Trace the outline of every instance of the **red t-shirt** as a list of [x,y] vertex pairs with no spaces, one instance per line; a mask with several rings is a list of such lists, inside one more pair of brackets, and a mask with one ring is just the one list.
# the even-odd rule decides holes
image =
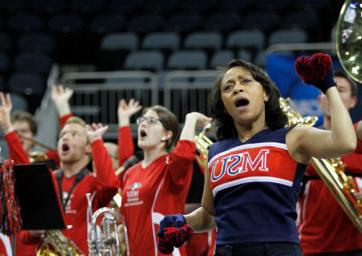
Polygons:
[[[130,255],[135,256],[144,256],[146,251],[148,256],[155,255],[163,255],[157,251],[157,237],[158,225],[163,217],[166,215],[183,213],[187,195],[192,177],[192,163],[195,158],[196,148],[194,142],[185,140],[179,140],[176,147],[171,153],[160,157],[144,168],[140,163],[130,168],[123,174],[121,179],[122,197],[122,203],[121,212],[124,217],[127,228]],[[120,135],[120,141],[125,141],[124,137],[132,135],[129,130],[124,129],[124,133]],[[183,255],[185,255],[185,247],[177,249]]]
[[[304,255],[332,252],[345,252],[353,250],[362,250],[362,235],[350,220],[326,186],[324,184],[322,180],[317,178],[307,182],[304,192],[299,201],[300,209],[300,213],[298,226],[300,234],[301,247]],[[346,170],[352,173],[362,175],[362,155],[355,153],[342,157]],[[309,165],[307,169],[307,174],[316,175],[315,170]],[[362,180],[361,178],[354,178]]]

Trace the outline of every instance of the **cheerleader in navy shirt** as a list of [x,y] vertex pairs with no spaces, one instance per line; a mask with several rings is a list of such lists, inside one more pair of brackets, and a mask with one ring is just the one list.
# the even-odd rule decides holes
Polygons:
[[332,127],[330,131],[307,127],[286,128],[287,118],[280,108],[279,101],[280,93],[266,73],[254,65],[241,60],[233,60],[222,73],[212,89],[210,96],[211,112],[218,124],[217,133],[219,139],[209,150],[208,171],[205,171],[205,184],[201,207],[188,215],[179,215],[167,216],[162,220],[158,234],[160,238],[159,247],[166,253],[172,251],[173,246],[181,246],[192,232],[202,232],[217,227],[216,255],[245,255],[292,256],[301,254],[295,221],[296,217],[296,201],[305,165],[312,157],[331,158],[354,151],[356,144],[356,137],[350,117],[343,105],[333,79],[333,69],[330,56],[320,53],[310,57],[299,58],[296,67],[298,72],[307,83],[312,83],[326,94],[331,105]]

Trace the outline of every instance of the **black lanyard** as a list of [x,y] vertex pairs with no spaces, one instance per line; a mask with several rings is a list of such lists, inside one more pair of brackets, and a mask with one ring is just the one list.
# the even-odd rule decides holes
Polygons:
[[70,199],[70,197],[77,184],[81,183],[80,182],[88,173],[89,172],[87,168],[86,167],[81,170],[81,171],[77,173],[75,180],[72,185],[69,191],[66,199],[64,201],[62,186],[62,180],[64,176],[64,171],[62,170],[58,170],[56,174],[57,181],[58,185],[59,194],[61,198],[61,201],[64,212],[67,204]]

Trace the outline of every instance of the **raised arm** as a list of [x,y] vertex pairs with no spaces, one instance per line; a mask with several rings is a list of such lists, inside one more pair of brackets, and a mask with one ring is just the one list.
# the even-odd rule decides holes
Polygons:
[[196,128],[202,128],[207,124],[211,122],[211,118],[208,117],[203,114],[196,112],[192,112],[187,114],[185,119],[185,123],[180,136],[180,140],[187,140],[194,141],[195,131],[196,133]]
[[73,90],[69,88],[60,85],[56,86],[52,87],[51,97],[53,102],[56,107],[59,114],[60,122],[60,126],[63,127],[67,119],[72,116],[71,108],[70,107],[69,100],[73,94]]
[[96,124],[95,123],[87,126],[87,133],[89,141],[91,145],[92,152],[92,156],[94,163],[96,171],[96,176],[99,182],[100,182],[104,185],[111,187],[119,187],[118,180],[115,174],[115,170],[113,169],[111,157],[109,155],[106,149],[102,138],[109,126],[104,126],[100,123]]
[[118,124],[119,128],[118,133],[118,152],[119,166],[122,166],[126,160],[134,154],[134,144],[132,134],[130,127],[130,118],[142,108],[138,101],[131,99],[128,104],[124,99],[119,100],[118,113]]
[[208,117],[203,114],[197,112],[193,112],[186,115],[185,122],[180,136],[180,140],[178,141],[175,149],[170,154],[172,162],[172,168],[170,168],[170,174],[171,178],[175,184],[179,183],[181,178],[185,176],[189,170],[189,168],[196,156],[196,149],[194,140],[196,128],[204,127],[207,123],[211,122],[211,118]]
[[334,158],[354,151],[357,143],[356,134],[349,114],[342,102],[333,77],[333,67],[330,56],[326,54],[319,53],[310,57],[298,58],[296,65],[297,71],[305,82],[314,85],[326,94],[329,104],[331,115],[331,129],[330,131],[313,128],[307,128],[297,127],[291,130],[287,136],[287,143],[289,151],[296,160],[300,162],[308,162],[310,157],[325,158]]
[[10,118],[10,114],[12,107],[12,102],[9,94],[5,94],[0,91],[0,127],[5,135],[5,139],[9,148],[10,159],[14,160],[15,164],[26,164],[30,162],[27,153],[22,145],[18,135],[13,126]]

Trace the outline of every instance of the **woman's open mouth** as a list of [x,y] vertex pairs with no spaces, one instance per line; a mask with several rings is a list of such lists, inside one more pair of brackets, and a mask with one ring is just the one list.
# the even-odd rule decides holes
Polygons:
[[236,100],[235,101],[234,103],[237,109],[240,109],[248,105],[249,104],[249,100],[245,98],[240,98]]
[[147,135],[146,131],[143,129],[141,129],[139,133],[139,136],[142,138],[146,137]]

